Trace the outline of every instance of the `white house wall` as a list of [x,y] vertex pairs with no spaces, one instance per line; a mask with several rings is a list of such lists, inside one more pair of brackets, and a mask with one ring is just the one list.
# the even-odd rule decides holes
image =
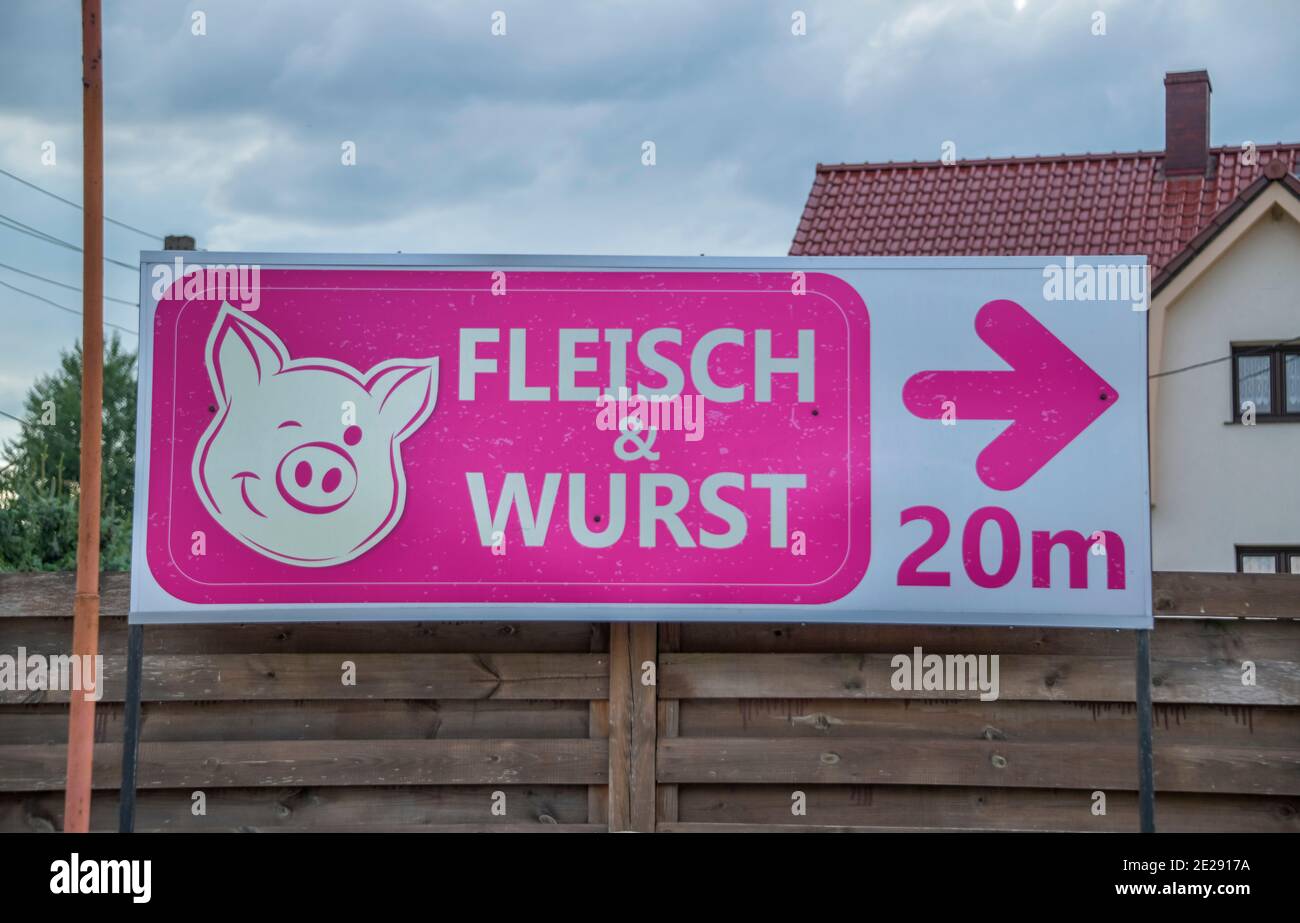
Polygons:
[[[1300,423],[1262,423],[1249,427],[1232,421],[1232,362],[1224,361],[1162,379],[1153,430],[1157,445],[1153,468],[1159,484],[1152,516],[1153,563],[1156,570],[1235,571],[1235,545],[1300,545]],[[1176,369],[1229,354],[1232,343],[1275,342],[1300,336],[1300,225],[1289,215],[1264,215],[1168,308],[1162,369]]]

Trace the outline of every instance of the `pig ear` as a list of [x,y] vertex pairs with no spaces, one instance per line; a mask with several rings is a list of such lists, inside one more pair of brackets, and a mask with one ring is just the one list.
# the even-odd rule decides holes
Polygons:
[[228,304],[223,303],[208,340],[206,356],[209,373],[215,392],[228,400],[235,394],[252,392],[268,377],[281,371],[288,360],[288,354],[282,342],[269,328]]
[[430,415],[436,402],[438,382],[438,358],[419,360],[396,359],[387,361],[372,368],[366,377],[366,389],[376,401],[377,412],[397,440],[420,426]]

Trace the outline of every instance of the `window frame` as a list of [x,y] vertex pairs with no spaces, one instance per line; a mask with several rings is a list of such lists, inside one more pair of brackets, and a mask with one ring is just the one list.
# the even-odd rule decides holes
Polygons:
[[1286,358],[1291,355],[1300,358],[1300,348],[1293,343],[1287,344],[1274,343],[1265,345],[1233,345],[1231,349],[1232,399],[1232,421],[1240,423],[1243,415],[1240,388],[1240,360],[1244,357],[1269,359],[1269,393],[1271,410],[1266,413],[1257,410],[1255,416],[1256,421],[1273,422],[1300,422],[1300,410],[1287,411],[1286,374]]
[[1237,574],[1246,573],[1243,569],[1243,558],[1273,555],[1275,564],[1274,574],[1291,575],[1289,559],[1294,556],[1300,556],[1300,545],[1237,545],[1235,549],[1235,562]]
[[1293,344],[1286,347],[1280,347],[1278,351],[1279,361],[1278,373],[1281,403],[1277,406],[1281,408],[1283,415],[1289,418],[1300,417],[1300,409],[1291,412],[1286,409],[1286,400],[1288,396],[1286,392],[1286,360],[1293,355],[1300,362],[1300,347]]

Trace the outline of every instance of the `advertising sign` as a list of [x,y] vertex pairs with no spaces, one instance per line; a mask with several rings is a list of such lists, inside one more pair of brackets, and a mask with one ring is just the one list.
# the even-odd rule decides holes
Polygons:
[[142,254],[140,388],[131,619],[140,622],[437,618],[810,621],[1144,627],[1151,623],[1147,444],[1145,266],[1141,258],[807,259],[342,256],[163,252]]

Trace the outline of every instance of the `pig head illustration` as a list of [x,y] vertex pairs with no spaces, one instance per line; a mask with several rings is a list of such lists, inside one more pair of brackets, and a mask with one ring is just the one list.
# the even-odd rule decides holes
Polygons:
[[429,418],[437,399],[438,359],[388,359],[362,373],[340,362],[318,357],[293,359],[276,333],[250,316],[224,303],[205,344],[206,365],[216,399],[216,413],[199,443],[192,461],[192,479],[206,509],[231,536],[265,557],[300,567],[325,567],[353,560],[383,540],[399,521],[407,498],[401,444]]

